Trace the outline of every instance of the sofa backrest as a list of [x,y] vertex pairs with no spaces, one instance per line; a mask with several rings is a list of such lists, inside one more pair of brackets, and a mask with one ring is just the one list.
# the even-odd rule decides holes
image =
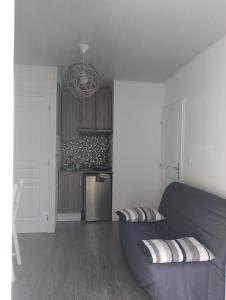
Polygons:
[[226,253],[226,200],[218,197],[214,195],[192,187],[187,185],[175,182],[169,185],[164,192],[159,210],[166,218],[166,224],[169,226],[171,230],[175,232],[176,237],[192,236],[196,238],[213,252],[217,259],[212,262],[224,272]]

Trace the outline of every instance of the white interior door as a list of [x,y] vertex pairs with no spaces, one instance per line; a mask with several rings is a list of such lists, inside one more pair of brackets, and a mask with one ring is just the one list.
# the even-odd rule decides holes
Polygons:
[[47,231],[48,220],[49,198],[49,147],[50,121],[48,105],[48,99],[43,97],[21,96],[15,96],[15,120],[14,143],[14,181],[24,178],[24,186],[17,218],[16,224],[18,232],[43,232]]
[[169,105],[165,106],[163,110],[162,127],[162,161],[161,165],[162,175],[162,189],[164,190],[167,185],[172,182],[177,181],[183,181],[183,156],[184,134],[184,120],[185,100],[181,100]]

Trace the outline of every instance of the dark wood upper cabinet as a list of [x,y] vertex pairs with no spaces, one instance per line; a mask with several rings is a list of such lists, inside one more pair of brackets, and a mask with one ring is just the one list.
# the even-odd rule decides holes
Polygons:
[[66,142],[78,138],[78,128],[105,129],[112,129],[112,95],[110,89],[104,88],[106,89],[100,89],[96,94],[89,98],[75,98],[68,90],[63,90],[62,95],[62,109],[61,113],[62,121],[62,142]]
[[77,99],[75,99],[69,91],[64,90],[62,96],[62,141],[64,142],[68,141],[72,139],[77,139],[78,137],[78,131],[77,131],[79,123],[79,103]]
[[95,122],[96,124],[95,117],[95,109],[96,111],[95,104],[95,94],[94,96],[87,98],[78,99],[79,103],[79,124],[78,128],[95,128]]
[[112,95],[110,89],[100,89],[96,94],[96,128],[102,128],[107,129],[112,128]]

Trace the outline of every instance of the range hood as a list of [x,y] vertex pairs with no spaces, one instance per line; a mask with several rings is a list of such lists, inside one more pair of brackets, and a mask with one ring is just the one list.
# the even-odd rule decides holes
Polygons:
[[112,129],[100,128],[96,129],[98,128],[78,128],[78,130],[79,134],[83,134],[88,135],[86,134],[101,135],[107,135],[112,133]]

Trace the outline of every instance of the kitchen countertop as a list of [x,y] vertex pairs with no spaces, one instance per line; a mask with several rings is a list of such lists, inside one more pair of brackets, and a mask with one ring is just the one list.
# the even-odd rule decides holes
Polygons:
[[67,170],[62,168],[58,171],[61,172],[76,172],[84,174],[85,173],[112,173],[112,170],[100,170],[86,169],[82,169],[76,170],[78,169]]

